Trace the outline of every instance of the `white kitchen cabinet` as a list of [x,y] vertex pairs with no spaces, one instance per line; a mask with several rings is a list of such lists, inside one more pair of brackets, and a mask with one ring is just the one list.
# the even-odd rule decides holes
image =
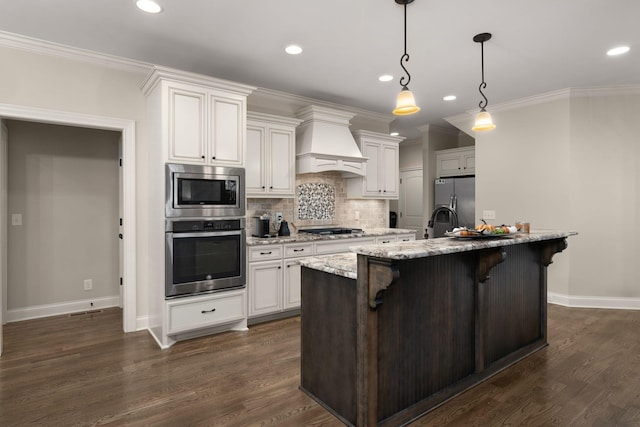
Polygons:
[[281,311],[282,307],[283,271],[283,264],[281,259],[276,261],[269,261],[250,263],[248,271],[249,273],[248,281],[249,285],[249,317],[257,316]]
[[301,242],[281,245],[262,245],[250,247],[248,257],[249,261],[248,268],[249,317],[253,318],[270,314],[276,314],[287,310],[299,308],[301,300],[300,266],[294,261],[298,258],[313,255],[313,242]]
[[367,174],[363,177],[347,178],[347,198],[397,199],[399,195],[399,144],[404,138],[372,132],[359,130],[354,133],[354,137],[364,157],[368,159],[365,168]]
[[[198,334],[216,333],[225,330],[246,330],[247,312],[246,288],[242,290],[242,313],[237,316],[225,317],[224,313],[237,303],[237,295],[231,291],[215,293],[216,297],[230,296],[228,300],[222,299],[226,308],[219,307],[213,312],[204,314],[196,309],[200,296],[185,297],[174,300],[165,300],[165,235],[164,231],[165,215],[165,163],[172,163],[244,167],[246,128],[246,99],[255,87],[155,65],[142,85],[142,91],[146,99],[146,111],[145,134],[150,146],[146,160],[148,181],[152,183],[146,197],[148,212],[146,219],[151,230],[144,245],[150,264],[155,267],[149,271],[148,330],[162,348],[167,348],[180,339],[186,339]],[[239,317],[237,321],[229,320]]]
[[248,115],[247,126],[246,183],[246,189],[247,197],[267,197],[290,198],[295,197],[295,129],[301,120],[250,112]]
[[168,333],[173,334],[221,325],[241,321],[246,318],[246,294],[243,288],[243,290],[207,294],[202,296],[188,297],[171,300],[166,303],[168,326]]
[[244,162],[245,121],[246,109],[244,97],[231,95],[198,86],[175,83],[171,83],[167,88],[168,92],[169,154],[169,161],[179,163],[188,163],[242,167]]
[[452,149],[436,151],[436,173],[438,178],[444,177],[466,175],[475,175],[475,147],[463,147]]

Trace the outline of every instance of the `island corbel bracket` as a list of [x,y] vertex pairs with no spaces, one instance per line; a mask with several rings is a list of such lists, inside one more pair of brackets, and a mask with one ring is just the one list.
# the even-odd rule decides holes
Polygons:
[[369,259],[368,272],[368,298],[369,307],[374,310],[382,303],[382,294],[391,284],[399,278],[399,269],[395,264],[375,259]]
[[506,252],[501,248],[494,248],[496,249],[491,249],[480,252],[479,257],[477,273],[477,278],[478,282],[483,283],[490,278],[489,271],[494,267],[505,260],[506,256]]
[[553,263],[552,259],[555,254],[564,251],[568,246],[567,239],[565,238],[563,239],[558,239],[544,242],[544,245],[542,251],[542,264],[546,267]]

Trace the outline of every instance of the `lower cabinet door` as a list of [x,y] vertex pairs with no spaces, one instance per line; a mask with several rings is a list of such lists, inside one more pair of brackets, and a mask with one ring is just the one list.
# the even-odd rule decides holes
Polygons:
[[284,289],[284,309],[297,308],[301,306],[301,266],[294,261],[296,260],[285,260]]
[[249,268],[248,293],[249,293],[249,317],[280,312],[282,309],[282,293],[283,281],[282,260],[268,262],[250,263]]
[[245,317],[245,309],[246,305],[245,290],[224,292],[202,296],[180,298],[167,302],[168,320],[168,333],[170,334],[223,324],[241,320]]

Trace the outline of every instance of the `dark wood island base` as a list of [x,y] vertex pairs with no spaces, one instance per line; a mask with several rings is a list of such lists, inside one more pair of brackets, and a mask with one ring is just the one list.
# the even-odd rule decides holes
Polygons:
[[[344,269],[338,274],[329,267],[338,258],[312,258],[302,263],[302,320],[301,389],[349,426],[398,426],[409,422],[547,345],[546,331],[547,269],[553,255],[567,248],[566,237],[575,233],[549,232],[475,243],[461,242],[451,239],[409,242],[392,246],[375,245],[357,248],[357,275]],[[329,269],[317,267],[323,262]]]

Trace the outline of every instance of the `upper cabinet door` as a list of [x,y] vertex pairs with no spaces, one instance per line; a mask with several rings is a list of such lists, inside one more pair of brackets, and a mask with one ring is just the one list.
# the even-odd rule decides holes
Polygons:
[[364,188],[365,195],[380,196],[382,192],[381,172],[384,172],[380,169],[381,149],[381,145],[378,143],[367,142],[365,141],[363,145],[363,156],[368,158],[366,166],[366,176]]
[[383,154],[381,163],[384,173],[384,182],[382,188],[384,196],[391,197],[397,197],[399,194],[399,149],[398,145],[388,145],[386,144],[382,146],[382,154]]
[[228,98],[215,94],[210,96],[210,101],[209,105],[210,109],[209,132],[210,141],[209,162],[213,164],[240,166],[244,165],[244,154],[243,150],[245,121],[244,120],[244,102],[238,99]]
[[168,95],[169,105],[169,160],[177,162],[200,163],[206,163],[206,139],[205,135],[206,129],[206,92],[199,92],[180,88],[170,87]]
[[269,155],[270,159],[268,169],[270,172],[269,192],[275,195],[294,195],[295,175],[295,129],[276,128],[272,127],[269,129],[270,151]]
[[246,161],[245,165],[246,171],[246,193],[249,194],[261,193],[265,192],[266,186],[266,175],[265,164],[262,159],[266,156],[266,125],[248,123],[247,128],[247,140]]

